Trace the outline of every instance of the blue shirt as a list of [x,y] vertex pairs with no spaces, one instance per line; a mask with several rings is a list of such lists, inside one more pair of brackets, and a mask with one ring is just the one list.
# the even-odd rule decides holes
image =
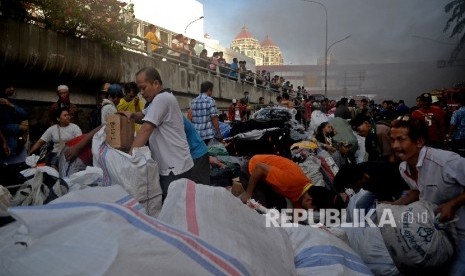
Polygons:
[[214,137],[214,128],[212,123],[211,116],[217,116],[218,114],[215,101],[205,93],[201,93],[198,97],[194,98],[191,104],[192,114],[192,122],[195,128],[198,132],[202,140],[210,139]]
[[16,106],[13,108],[6,106],[0,106],[0,129],[4,136],[11,151],[11,155],[7,157],[3,153],[0,153],[0,159],[2,163],[10,164],[14,164],[24,162],[26,157],[26,151],[25,147],[19,147],[17,143],[17,136],[21,133],[20,128],[20,122],[27,119],[28,113],[22,108],[16,105],[13,100],[6,98]]
[[196,159],[201,157],[205,155],[208,151],[207,147],[196,130],[192,124],[187,118],[183,117],[184,128],[192,159]]
[[456,129],[453,135],[454,140],[455,139],[465,139],[465,107],[461,107],[453,113],[450,124],[456,126]]
[[233,63],[230,64],[231,72],[230,70],[229,76],[237,79],[238,73],[238,64],[233,62]]

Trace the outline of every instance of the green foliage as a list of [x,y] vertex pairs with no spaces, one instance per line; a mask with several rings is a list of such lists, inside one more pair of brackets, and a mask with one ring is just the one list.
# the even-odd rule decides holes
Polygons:
[[456,36],[460,38],[459,44],[463,45],[465,42],[465,34],[464,30],[465,26],[465,0],[454,0],[450,2],[445,6],[445,13],[451,13],[451,16],[447,22],[445,27],[443,31],[447,31],[452,28],[450,35],[451,38]]
[[12,0],[17,3],[21,3],[23,9],[27,11],[27,17],[29,22],[34,23],[42,27],[56,31],[65,34],[105,43],[113,46],[116,45],[116,41],[126,41],[126,35],[131,29],[131,23],[126,20],[128,14],[133,12],[133,6],[117,0],[16,0]]

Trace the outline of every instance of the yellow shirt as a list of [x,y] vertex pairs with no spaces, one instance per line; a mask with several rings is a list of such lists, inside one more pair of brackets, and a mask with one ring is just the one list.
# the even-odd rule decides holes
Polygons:
[[[121,98],[119,103],[117,107],[117,110],[120,111],[125,111],[136,112],[135,103],[134,99],[129,102],[128,102],[123,98]],[[140,125],[136,123],[135,125],[135,129],[136,133],[139,131],[140,127]],[[143,110],[143,104],[139,99],[139,110]]]
[[147,39],[151,42],[151,51],[154,52],[156,51],[160,42],[160,40],[154,33],[149,31],[144,38]]

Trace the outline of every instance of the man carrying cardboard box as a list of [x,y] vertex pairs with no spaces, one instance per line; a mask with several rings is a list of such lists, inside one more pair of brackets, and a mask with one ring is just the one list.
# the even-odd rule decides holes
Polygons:
[[136,75],[136,82],[143,96],[147,103],[145,109],[141,112],[120,112],[137,122],[141,122],[141,127],[133,142],[130,153],[132,148],[145,146],[148,141],[153,159],[159,163],[160,184],[163,192],[163,199],[165,199],[167,194],[169,184],[175,180],[183,178],[190,178],[193,165],[193,161],[190,154],[189,148],[184,129],[182,114],[178,103],[176,99],[169,89],[163,89],[163,84],[159,73],[154,67],[147,67],[140,70]]

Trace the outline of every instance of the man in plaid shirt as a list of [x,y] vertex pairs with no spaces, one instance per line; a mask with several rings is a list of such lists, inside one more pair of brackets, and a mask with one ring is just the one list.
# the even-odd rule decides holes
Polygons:
[[220,131],[218,119],[218,112],[216,106],[215,100],[211,97],[213,88],[213,83],[209,81],[206,81],[201,84],[201,91],[199,96],[193,99],[191,104],[192,116],[192,121],[195,128],[199,133],[203,141],[208,145],[209,141],[214,137],[214,131],[218,132],[218,139],[221,143],[222,139],[222,135]]

